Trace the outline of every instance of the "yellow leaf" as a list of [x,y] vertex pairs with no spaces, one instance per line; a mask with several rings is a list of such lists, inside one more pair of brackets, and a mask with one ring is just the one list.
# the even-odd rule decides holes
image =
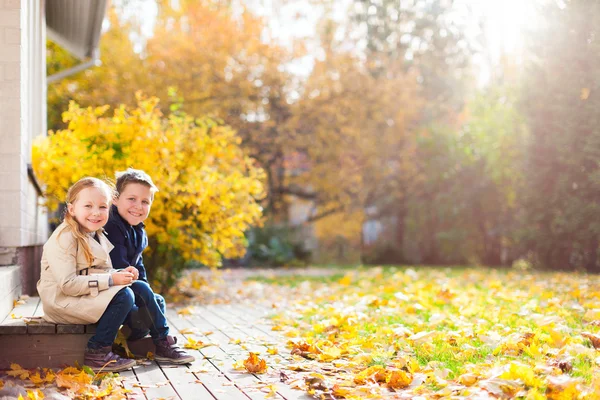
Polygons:
[[590,89],[588,88],[582,88],[581,90],[581,94],[580,96],[581,100],[587,100],[590,94]]
[[325,362],[327,361],[331,361],[335,359],[339,358],[342,352],[340,348],[336,347],[329,347],[324,350],[318,355],[318,359]]
[[117,333],[117,337],[115,338],[114,343],[121,346],[125,351],[126,356],[129,358],[134,358],[133,354],[130,350],[127,343],[127,339],[125,335],[122,331],[122,329],[118,329],[120,330]]
[[92,377],[84,371],[80,371],[74,368],[70,367],[56,374],[56,386],[69,389],[76,391],[83,387],[92,383]]
[[182,309],[177,310],[178,315],[192,315],[193,313],[193,308],[191,307],[187,307]]
[[45,380],[41,378],[40,374],[41,373],[37,372],[35,374],[29,377],[30,381],[35,384],[38,385],[45,382]]
[[234,363],[232,367],[237,370],[243,370],[245,369],[244,362],[243,360],[239,360]]
[[33,400],[40,400],[45,398],[44,394],[39,389],[35,391],[29,390],[27,390],[27,395],[28,399]]
[[187,342],[184,344],[184,348],[195,349],[199,349],[203,348],[214,345],[212,344],[207,344],[203,342],[200,340],[194,340],[193,338],[189,337]]
[[358,384],[364,384],[370,379],[377,380],[373,378],[379,373],[385,370],[384,369],[383,367],[379,365],[375,365],[367,368],[359,373],[354,377],[354,382]]
[[268,354],[274,355],[278,354],[278,349],[276,348],[268,348],[267,351]]
[[546,394],[547,398],[551,400],[566,400],[577,399],[580,392],[579,387],[578,389],[579,380],[571,377],[567,375],[560,375],[562,376],[551,377],[553,376],[548,377],[547,381],[547,385]]
[[351,273],[346,273],[343,278],[342,278],[337,282],[341,285],[348,286],[351,284],[352,284],[353,278],[353,274]]
[[48,369],[44,369],[44,370],[46,374],[44,378],[45,383],[53,383],[56,377],[55,373],[52,370]]
[[28,378],[30,376],[30,372],[27,370],[23,369],[20,365],[15,363],[11,363],[10,368],[11,368],[8,372],[7,370],[7,375],[15,377],[18,377],[23,380]]
[[402,370],[392,370],[386,380],[388,387],[395,389],[401,389],[407,387],[412,381],[412,374],[406,372]]
[[540,379],[536,377],[535,373],[531,367],[527,365],[514,361],[510,363],[508,371],[507,371],[500,375],[500,378],[504,379],[513,380],[519,379],[523,381],[527,386],[532,387],[540,387],[543,383]]
[[475,384],[478,380],[480,378],[476,375],[472,373],[465,373],[458,378],[458,382],[463,385],[467,386],[471,386]]

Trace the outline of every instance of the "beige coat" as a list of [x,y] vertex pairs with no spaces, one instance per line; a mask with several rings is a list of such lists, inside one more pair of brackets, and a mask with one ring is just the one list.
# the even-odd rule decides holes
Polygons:
[[109,253],[114,247],[102,232],[98,234],[100,243],[90,236],[88,243],[95,258],[85,276],[85,269],[89,267],[83,249],[78,248],[77,243],[66,224],[62,223],[54,232],[44,246],[41,263],[41,277],[37,284],[37,289],[43,305],[44,319],[53,323],[76,324],[96,323],[100,318],[117,292],[125,287],[121,285],[109,286],[109,278],[111,273],[116,272],[112,267]]

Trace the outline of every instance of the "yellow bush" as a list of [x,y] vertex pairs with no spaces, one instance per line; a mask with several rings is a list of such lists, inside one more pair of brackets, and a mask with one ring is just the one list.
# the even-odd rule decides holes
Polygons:
[[193,260],[209,266],[220,266],[221,257],[234,258],[244,255],[246,245],[244,231],[260,222],[262,210],[257,200],[263,196],[264,173],[240,147],[240,139],[232,129],[206,117],[197,119],[182,113],[163,116],[157,106],[158,98],[145,98],[138,93],[136,108],[122,106],[115,110],[112,117],[108,116],[109,106],[83,108],[72,102],[62,117],[68,129],[52,132],[34,143],[32,156],[34,171],[45,186],[48,210],[55,210],[64,199],[69,186],[85,175],[112,179],[116,171],[132,167],[146,171],[153,179],[160,191],[156,195],[146,227],[150,239],[151,257],[167,264],[175,260]]

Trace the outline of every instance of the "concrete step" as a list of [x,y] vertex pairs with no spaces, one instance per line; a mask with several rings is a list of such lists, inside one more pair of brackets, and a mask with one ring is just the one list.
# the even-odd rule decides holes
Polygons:
[[18,299],[22,292],[21,279],[21,266],[11,265],[13,266],[0,266],[0,323],[11,313],[14,305],[14,301]]

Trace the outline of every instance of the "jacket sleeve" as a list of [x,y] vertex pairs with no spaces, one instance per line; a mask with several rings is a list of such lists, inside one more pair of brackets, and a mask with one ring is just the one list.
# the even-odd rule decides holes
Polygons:
[[143,261],[143,257],[141,253],[135,266],[138,269],[139,275],[138,279],[147,282],[147,277],[145,267]]
[[65,295],[72,296],[81,296],[90,294],[95,295],[100,291],[108,289],[109,285],[110,274],[78,275],[76,259],[77,255],[77,245],[75,240],[70,232],[63,232],[57,240],[49,246],[45,246],[46,259],[59,288]]
[[115,224],[109,221],[105,226],[106,235],[108,239],[114,247],[110,252],[110,256],[113,268],[117,270],[126,268],[131,265],[127,259],[127,248],[125,244],[125,238],[119,227]]

